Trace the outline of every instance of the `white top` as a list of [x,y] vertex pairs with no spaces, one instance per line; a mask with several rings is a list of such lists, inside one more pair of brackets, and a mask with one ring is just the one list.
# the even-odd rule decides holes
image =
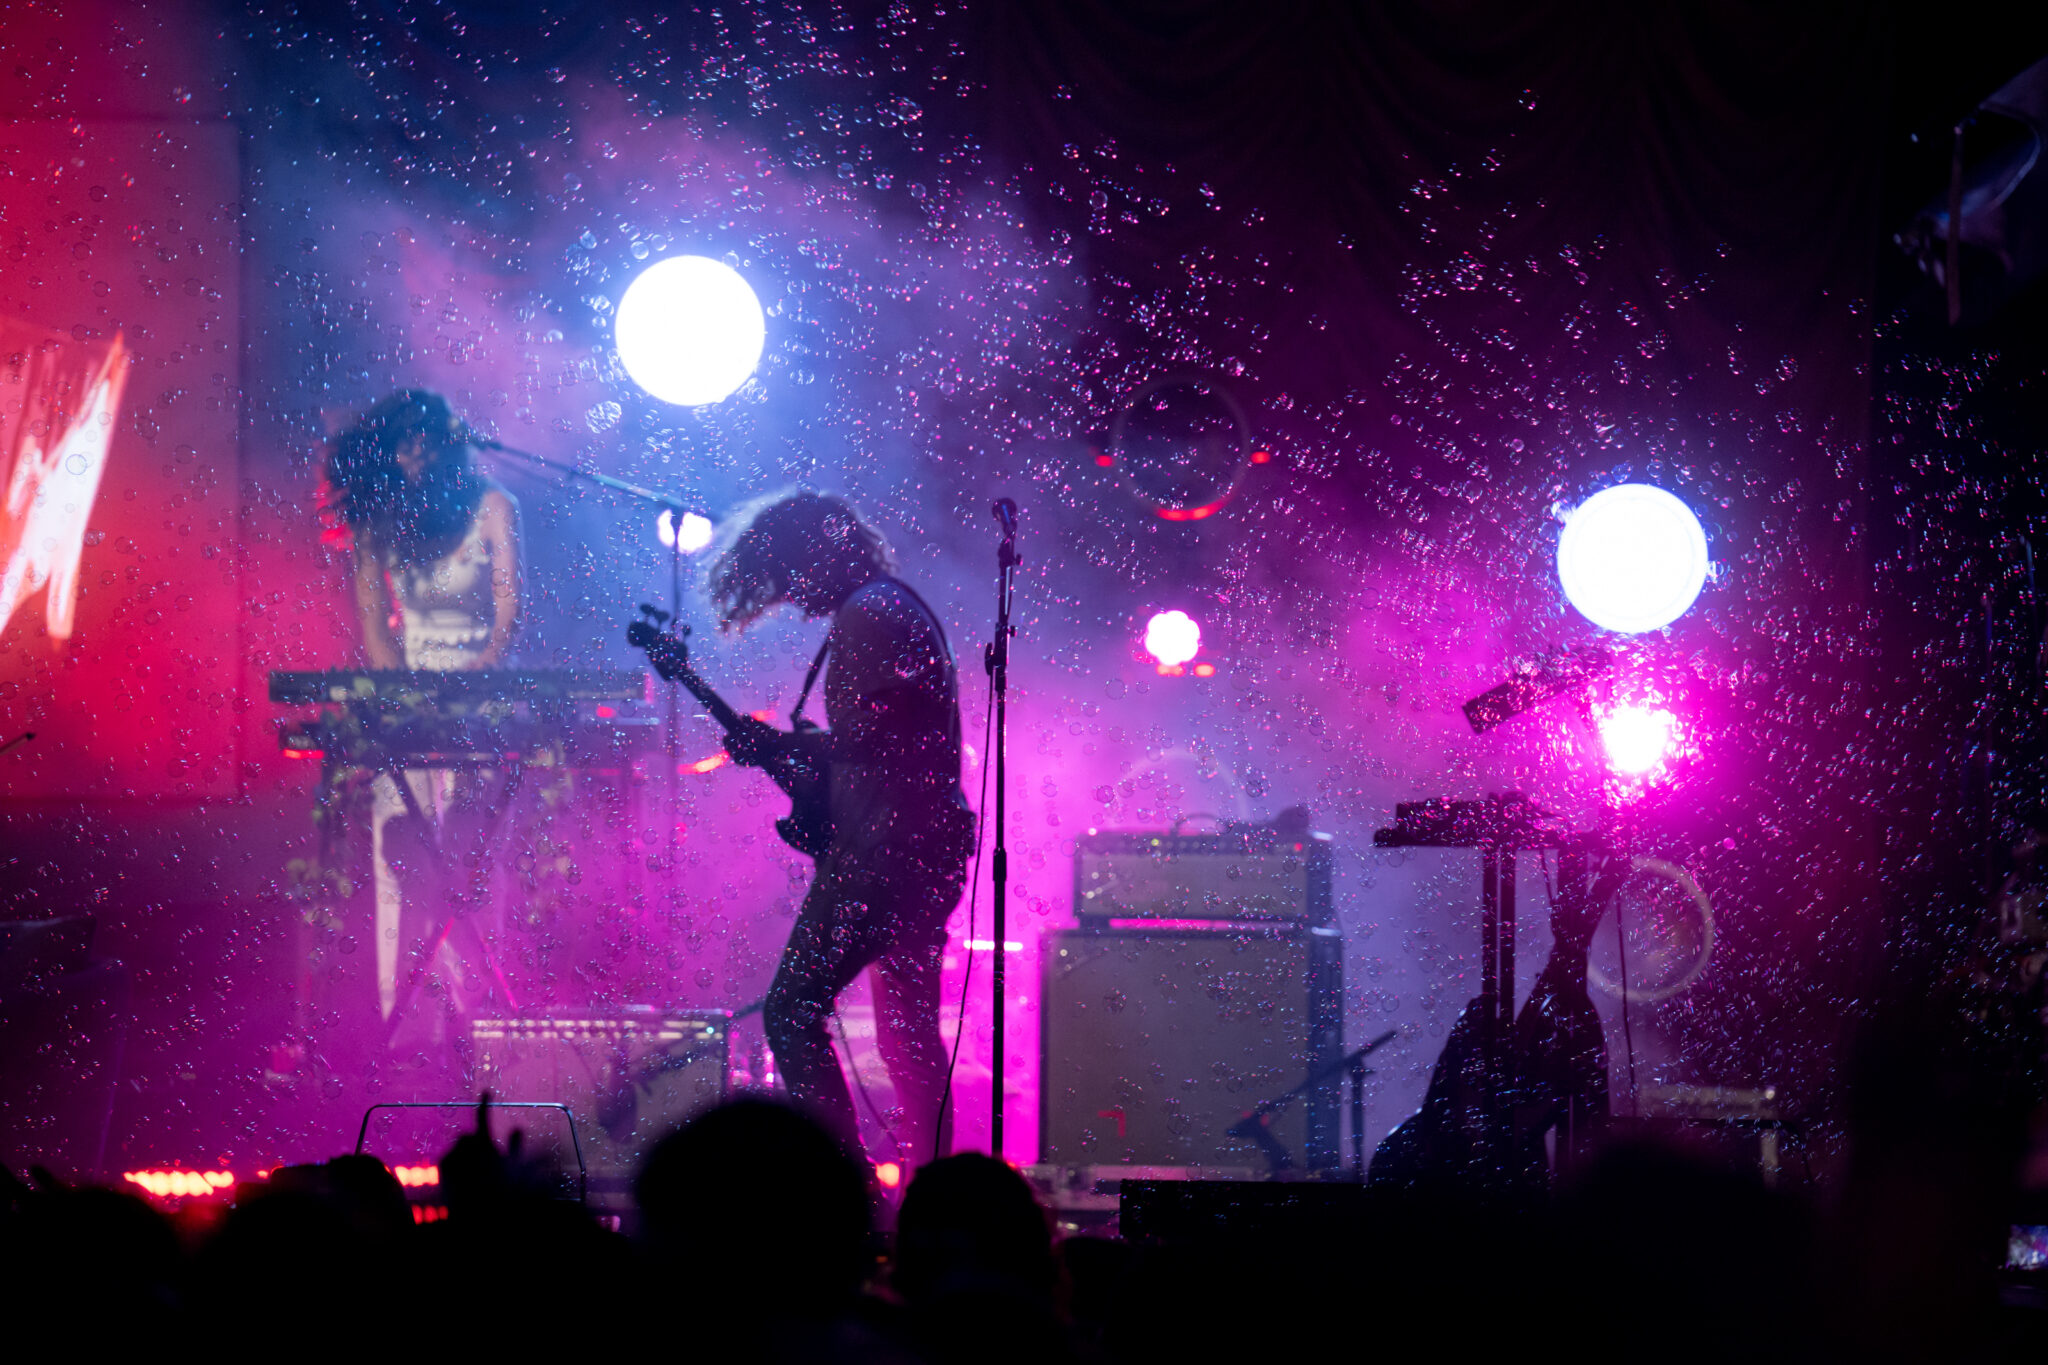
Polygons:
[[417,670],[448,671],[462,668],[467,656],[482,652],[489,644],[495,618],[491,546],[482,533],[481,502],[463,540],[450,553],[429,564],[400,564],[387,551],[386,564],[397,598],[403,627],[402,648],[406,667]]

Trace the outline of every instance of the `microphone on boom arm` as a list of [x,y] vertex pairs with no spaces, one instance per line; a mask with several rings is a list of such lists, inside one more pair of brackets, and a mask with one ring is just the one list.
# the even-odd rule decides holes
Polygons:
[[464,421],[460,426],[460,436],[463,443],[477,450],[492,451],[500,451],[506,449],[503,442],[486,436]]
[[992,513],[999,520],[1006,536],[1014,536],[1017,528],[1018,504],[1012,499],[1007,497],[997,498],[992,507]]

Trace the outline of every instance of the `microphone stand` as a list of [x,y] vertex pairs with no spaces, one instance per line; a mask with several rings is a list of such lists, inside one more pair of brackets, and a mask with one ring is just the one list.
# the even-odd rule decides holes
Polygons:
[[[665,509],[670,519],[670,621],[679,617],[682,580],[681,522],[691,506],[674,497],[603,473],[587,470],[471,433],[470,443],[480,450],[505,457],[570,479],[583,480],[618,494]],[[668,687],[665,721],[667,761],[667,869],[673,880],[677,859],[676,808],[679,798],[679,717],[677,688]]]
[[1004,529],[998,552],[998,597],[995,638],[985,649],[985,667],[990,676],[994,709],[993,740],[995,799],[995,836],[992,857],[992,965],[991,1155],[1002,1160],[1004,1111],[1004,1037],[1008,850],[1006,824],[1006,774],[1008,666],[1012,636],[1011,613],[1016,567],[1022,562],[1016,550],[1016,503],[1003,497],[991,509]]

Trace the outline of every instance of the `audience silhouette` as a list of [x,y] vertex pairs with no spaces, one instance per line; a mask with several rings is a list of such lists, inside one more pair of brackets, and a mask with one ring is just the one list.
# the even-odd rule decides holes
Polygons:
[[[1947,1341],[1977,1360],[2032,1359],[2040,1311],[2001,1305],[1994,1278],[1997,1207],[2011,1180],[1986,1166],[1952,1170],[1945,1159],[2011,1157],[1991,1130],[2012,1112],[1984,1107],[1985,1137],[1943,1136],[1894,1104],[1857,1111],[1865,1132],[1835,1204],[1826,1208],[1655,1137],[1618,1132],[1547,1201],[1502,1208],[1417,1188],[1372,1190],[1340,1218],[1220,1227],[1157,1243],[1055,1234],[1053,1219],[1017,1170],[981,1153],[943,1157],[916,1172],[894,1213],[893,1247],[879,1233],[891,1210],[866,1166],[802,1112],[752,1096],[716,1106],[661,1142],[643,1164],[625,1233],[592,1216],[514,1137],[501,1147],[479,1121],[440,1161],[445,1218],[421,1219],[390,1171],[368,1156],[283,1168],[240,1189],[232,1207],[190,1204],[172,1218],[131,1194],[0,1176],[0,1293],[15,1319],[66,1323],[98,1345],[337,1353],[503,1342],[610,1353],[643,1346],[733,1359],[871,1363],[1126,1361],[1306,1353],[1333,1335],[1360,1343],[1428,1334],[1461,1351],[1593,1339],[1655,1343],[1660,1360],[1823,1359],[1840,1346],[1872,1359],[1921,1359]],[[1864,1064],[1882,1069],[1914,1054],[1914,1046],[1878,1037]]]

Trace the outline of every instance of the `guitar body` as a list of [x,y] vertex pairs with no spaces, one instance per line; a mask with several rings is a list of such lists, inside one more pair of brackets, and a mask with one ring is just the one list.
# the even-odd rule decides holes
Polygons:
[[834,830],[829,803],[830,765],[817,755],[799,751],[788,756],[786,763],[787,778],[770,773],[792,801],[790,814],[775,821],[774,826],[779,837],[792,848],[815,860],[821,858],[832,841]]
[[[775,821],[776,833],[792,848],[816,861],[828,850],[834,834],[829,801],[830,763],[816,747],[795,743],[776,755],[763,769],[791,801],[791,814]],[[661,615],[643,607],[650,619],[628,623],[628,641],[645,652],[659,676],[688,690],[730,736],[740,729],[745,719],[689,667],[686,639],[688,627],[673,633],[660,628]],[[800,736],[818,728],[813,725],[795,732]]]

